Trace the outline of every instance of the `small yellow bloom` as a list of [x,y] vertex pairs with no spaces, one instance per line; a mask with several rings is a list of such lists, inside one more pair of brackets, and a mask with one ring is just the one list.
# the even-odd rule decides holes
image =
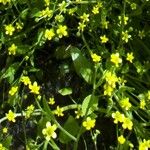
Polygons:
[[132,129],[133,124],[132,121],[130,119],[125,117],[123,121],[122,127],[125,129],[133,130]]
[[9,93],[12,97],[18,90],[18,86],[16,86],[12,87],[9,91]]
[[36,81],[35,81],[32,86],[30,83],[29,88],[31,91],[31,93],[38,94],[39,94],[40,86],[38,86]]
[[145,33],[143,29],[142,31],[139,31],[138,36],[141,38],[139,39],[143,39],[145,37]]
[[6,118],[10,121],[15,122],[16,121],[15,118],[15,116],[16,118],[15,113],[13,113],[10,109],[9,111],[6,115]]
[[64,16],[59,14],[55,16],[55,20],[60,23],[62,23],[64,20]]
[[0,150],[8,150],[4,147],[3,146],[0,142]]
[[133,53],[133,52],[129,53],[127,53],[127,59],[131,64],[134,58]]
[[82,117],[83,113],[81,108],[78,108],[75,112],[77,120],[78,119],[81,117]]
[[[129,19],[127,16],[125,16],[123,17],[124,25],[127,25],[127,23]],[[122,22],[122,17],[120,16],[118,17],[120,21],[120,25]]]
[[54,112],[54,114],[55,114],[59,117],[60,116],[64,116],[63,112],[64,110],[64,109],[59,107],[58,105],[56,109]]
[[50,0],[43,0],[45,1],[45,5],[48,6],[50,5]]
[[99,7],[95,6],[94,6],[92,10],[93,15],[94,14],[98,14],[99,12]]
[[87,26],[83,23],[85,22],[79,22],[78,30],[83,32],[85,27]]
[[17,22],[16,23],[16,27],[18,30],[22,30],[23,26],[23,23]]
[[67,9],[65,8],[68,6],[67,2],[63,1],[61,2],[63,3],[58,4],[60,11],[66,13]]
[[125,143],[125,139],[123,135],[122,135],[118,137],[118,141],[120,144],[124,144]]
[[129,98],[125,98],[120,101],[120,106],[126,110],[129,110],[131,107],[132,106],[130,102],[129,103]]
[[130,5],[132,10],[135,10],[137,8],[137,4],[135,3],[131,3],[131,5]]
[[93,120],[89,117],[87,117],[86,122],[85,120],[82,124],[86,129],[87,130],[91,130],[89,129],[94,128],[96,120],[94,118]]
[[31,105],[27,107],[26,113],[25,116],[27,119],[30,118],[31,115],[34,111],[35,107],[31,104]]
[[47,102],[51,105],[54,105],[55,103],[54,97],[50,97],[49,100],[49,102]]
[[146,103],[144,99],[143,98],[140,102],[140,107],[141,109],[145,109]]
[[52,17],[53,13],[53,11],[48,8],[50,7],[46,7],[46,9],[41,11],[40,13],[40,17],[47,18],[48,18]]
[[6,34],[11,36],[11,34],[12,36],[15,30],[14,26],[11,24],[7,25],[5,27],[5,32]]
[[107,35],[102,35],[104,36],[100,36],[101,42],[102,43],[107,43],[109,39],[105,36]]
[[108,29],[108,27],[109,21],[105,21],[107,20],[103,21],[102,22],[102,28]]
[[84,21],[82,22],[89,22],[89,14],[83,13],[82,17],[81,15],[80,18],[82,20]]
[[25,83],[23,84],[26,85],[30,85],[31,83],[30,78],[27,76],[22,76],[21,78],[21,82]]
[[98,55],[94,53],[92,54],[91,55],[93,62],[97,62],[101,61],[101,56]]
[[8,131],[8,128],[4,127],[2,130],[2,131],[5,135]]
[[111,96],[114,90],[114,88],[110,85],[108,83],[104,85],[104,95]]
[[67,26],[65,24],[64,26],[60,25],[59,24],[57,31],[56,31],[60,39],[61,38],[64,36],[67,36],[68,34],[67,30]]
[[57,128],[56,124],[51,125],[51,123],[49,122],[46,123],[46,128],[43,129],[42,132],[48,142],[51,138],[55,138],[54,139],[57,137],[57,133],[56,135],[55,131]]
[[131,37],[132,36],[128,34],[128,31],[126,31],[124,32],[123,30],[122,35],[122,40],[126,42],[126,44]]
[[147,142],[144,138],[143,142],[140,142],[139,145],[139,150],[148,150],[150,147],[150,140],[147,140]]
[[44,35],[46,39],[50,40],[55,36],[54,29],[49,29],[51,30],[47,29],[46,28],[45,34],[46,35]]
[[125,118],[124,114],[122,114],[118,111],[114,112],[116,113],[112,113],[112,118],[114,118],[114,123],[117,124],[119,122],[123,122],[124,118]]
[[15,55],[16,54],[17,46],[14,44],[12,44],[8,49],[8,54],[11,55]]
[[120,66],[117,64],[122,63],[122,59],[120,58],[119,53],[114,53],[112,54],[111,55],[111,62],[113,62],[116,66],[116,67]]

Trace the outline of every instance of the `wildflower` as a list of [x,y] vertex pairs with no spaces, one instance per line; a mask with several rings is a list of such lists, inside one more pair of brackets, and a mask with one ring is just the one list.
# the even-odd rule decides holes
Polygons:
[[47,29],[46,28],[45,34],[46,35],[44,35],[46,39],[50,40],[55,36],[54,29],[49,29],[51,30]]
[[83,114],[82,110],[83,109],[79,108],[75,111],[76,117],[78,120]]
[[118,80],[117,76],[115,74],[108,71],[109,72],[106,72],[105,78],[108,84],[114,88],[116,87],[116,83]]
[[35,107],[31,104],[31,105],[27,107],[26,114],[25,115],[26,119],[30,118],[31,115],[34,111]]
[[121,100],[120,103],[121,107],[124,108],[126,109],[124,110],[129,110],[131,107],[132,106],[130,102],[129,103],[129,98],[125,98]]
[[101,42],[102,43],[107,43],[109,39],[105,36],[107,35],[102,35],[104,36],[100,36]]
[[66,8],[68,4],[64,1],[61,1],[63,2],[58,5],[61,12],[62,12],[66,13],[67,9]]
[[2,130],[2,131],[5,135],[8,131],[8,128],[4,127]]
[[55,114],[59,117],[60,116],[64,116],[63,112],[64,110],[64,109],[59,107],[58,105],[56,109],[54,112],[54,114]]
[[49,122],[46,123],[46,128],[43,129],[42,132],[48,142],[51,138],[55,138],[54,139],[57,137],[57,133],[56,135],[55,131],[57,128],[56,124],[51,125],[51,123]]
[[48,8],[50,7],[46,7],[46,9],[41,11],[40,13],[40,17],[47,18],[48,18],[52,17],[53,13],[53,11]]
[[16,54],[17,46],[14,44],[12,44],[8,49],[8,54],[11,55],[15,55]]
[[145,109],[146,104],[144,99],[143,98],[140,102],[140,107],[141,109]]
[[45,1],[45,5],[48,6],[50,5],[50,0],[43,0]]
[[81,15],[80,18],[82,20],[84,21],[82,22],[89,22],[89,14],[83,13],[82,17]]
[[64,21],[64,16],[59,14],[60,15],[56,15],[55,18],[55,20],[60,23]]
[[134,58],[133,53],[133,52],[129,53],[127,53],[127,58],[126,58],[131,64]]
[[149,147],[150,149],[150,140],[147,140],[147,142],[144,138],[143,142],[140,142],[139,145],[139,150],[148,150]]
[[40,86],[38,86],[36,81],[32,84],[34,85],[30,84],[29,87],[30,91],[31,89],[31,93],[38,94],[39,94]]
[[5,29],[6,33],[5,31],[6,34],[11,36],[11,34],[12,36],[15,30],[14,26],[11,24],[5,26]]
[[6,150],[5,146],[4,148],[3,146],[0,142],[0,150]]
[[94,6],[92,10],[93,15],[94,14],[98,14],[99,12],[99,7],[95,6]]
[[18,90],[18,86],[16,86],[12,87],[9,91],[9,93],[12,97]]
[[92,54],[91,55],[93,62],[97,62],[101,61],[101,56],[98,55],[94,53]]
[[86,129],[87,130],[91,130],[89,129],[94,128],[96,120],[94,118],[93,120],[89,117],[87,117],[86,122],[85,120],[82,124]]
[[6,118],[10,121],[15,122],[16,121],[15,118],[15,116],[16,118],[15,113],[13,113],[10,109],[9,111],[6,115]]
[[122,135],[118,137],[118,141],[120,144],[124,144],[125,143],[125,139],[123,135]]
[[17,22],[16,23],[16,29],[21,30],[22,30],[23,26],[23,23]]
[[122,127],[125,129],[133,130],[132,129],[133,124],[132,121],[130,119],[125,117],[123,121]]
[[70,8],[68,11],[69,16],[70,15],[75,15],[73,14],[77,11],[77,7],[73,7],[75,8]]
[[128,31],[126,31],[124,32],[123,30],[122,35],[122,40],[126,42],[126,44],[131,37],[132,36],[128,34]]
[[26,85],[30,85],[31,83],[30,78],[27,76],[22,76],[21,78],[21,82],[25,83],[23,84]]
[[137,7],[136,3],[131,3],[130,5],[132,10],[135,10]]
[[54,105],[55,103],[54,97],[50,97],[52,98],[49,98],[49,102],[47,102],[51,105]]
[[[124,25],[127,25],[127,23],[129,19],[127,16],[123,16],[123,21]],[[118,17],[120,21],[120,25],[122,22],[122,17],[120,16]]]
[[60,25],[59,24],[57,31],[56,31],[60,39],[61,38],[64,36],[67,36],[68,34],[67,30],[67,26],[65,24],[64,26]]
[[112,113],[112,118],[114,118],[114,122],[116,125],[119,121],[120,122],[122,123],[125,117],[123,113],[122,115],[119,111],[114,112],[116,113]]
[[109,21],[105,21],[107,20],[103,21],[102,22],[102,28],[108,29],[108,27]]
[[83,33],[85,26],[86,28],[86,26],[83,21],[82,24],[80,21],[79,23],[78,30],[82,31]]
[[139,31],[138,36],[141,38],[139,39],[143,39],[145,37],[145,33],[143,29],[142,31]]
[[113,62],[116,66],[117,68],[118,66],[119,65],[117,64],[122,63],[122,59],[119,57],[119,53],[113,53],[111,56],[111,62]]
[[105,84],[104,87],[104,95],[106,95],[111,96],[113,92],[113,90],[114,88],[108,84]]

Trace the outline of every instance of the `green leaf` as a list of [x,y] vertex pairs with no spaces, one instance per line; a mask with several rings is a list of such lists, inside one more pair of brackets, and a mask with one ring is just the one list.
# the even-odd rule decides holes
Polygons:
[[72,94],[72,89],[70,88],[62,88],[64,89],[60,89],[58,92],[62,95],[63,95],[63,96]]
[[6,136],[8,137],[4,140],[3,145],[5,147],[9,149],[10,147],[9,146],[11,145],[12,137],[10,134],[9,136]]
[[[65,123],[64,125],[64,129],[68,131],[71,135],[76,136],[78,132],[80,127],[79,126],[77,122],[74,118],[73,116],[69,116],[69,117]],[[66,135],[63,131],[60,131],[59,138],[60,142],[65,143],[67,143],[71,141],[72,139]]]
[[82,112],[84,116],[87,112],[87,115],[90,115],[93,111],[97,109],[98,103],[98,97],[93,95],[88,95],[90,96],[87,96],[84,100],[82,104]]
[[71,56],[74,64],[75,69],[78,75],[82,76],[85,81],[90,84],[92,83],[92,78],[93,74],[92,69],[91,65],[92,66],[88,60],[83,56],[81,52],[78,48],[72,47],[70,51],[71,52]]

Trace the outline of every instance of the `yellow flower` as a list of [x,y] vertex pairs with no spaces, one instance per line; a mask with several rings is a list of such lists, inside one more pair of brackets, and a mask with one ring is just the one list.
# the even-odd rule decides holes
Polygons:
[[26,113],[25,116],[27,119],[30,118],[31,115],[34,111],[35,107],[31,104],[31,105],[27,107]]
[[144,99],[143,98],[140,102],[140,107],[141,109],[145,109],[146,103]]
[[9,91],[9,93],[12,97],[18,90],[18,86],[16,86],[12,87]]
[[45,34],[46,35],[44,35],[46,39],[50,40],[55,36],[54,29],[49,29],[51,30],[47,29],[46,28]]
[[83,13],[82,17],[81,15],[80,18],[82,20],[84,21],[82,22],[89,22],[89,14]]
[[132,36],[128,34],[128,31],[126,31],[124,32],[123,30],[122,35],[122,40],[126,42],[126,44],[131,37]]
[[60,25],[59,24],[57,31],[56,31],[60,39],[61,38],[64,36],[67,36],[68,34],[67,30],[67,26],[65,24],[64,26]]
[[66,8],[68,4],[64,1],[61,2],[63,3],[58,4],[60,11],[66,13],[67,8],[66,10]]
[[102,22],[102,28],[108,29],[108,27],[109,21],[105,21],[107,20],[103,21]]
[[[127,16],[125,16],[123,17],[124,25],[127,25],[127,23],[129,19]],[[120,25],[122,22],[122,17],[120,16],[118,17],[120,21]]]
[[125,129],[133,130],[132,129],[133,124],[132,121],[130,119],[125,117],[123,121],[122,127]]
[[120,144],[124,144],[125,143],[125,139],[123,135],[122,135],[118,137],[118,141]]
[[16,118],[15,113],[13,113],[10,109],[9,111],[6,115],[6,118],[10,121],[15,122],[16,121],[15,118],[15,116]]
[[45,1],[45,5],[48,6],[50,5],[50,0],[43,0]]
[[56,135],[55,131],[57,128],[56,124],[51,125],[51,123],[49,122],[46,123],[46,128],[43,129],[42,132],[45,137],[47,141],[51,140],[51,138],[55,138],[54,139],[57,137],[57,133]]
[[120,106],[123,108],[125,108],[125,110],[129,110],[131,107],[132,106],[130,102],[129,103],[129,98],[125,98],[120,101]]
[[17,22],[16,23],[16,27],[18,30],[22,30],[23,26],[23,23]]
[[3,5],[7,5],[6,4],[11,2],[11,0],[0,0],[0,4],[1,2]]
[[31,93],[38,94],[39,94],[40,86],[38,86],[36,81],[35,81],[32,86],[30,83],[29,88],[31,91]]
[[114,88],[108,84],[105,84],[104,87],[104,95],[106,95],[111,96],[113,92]]
[[94,128],[96,120],[94,118],[93,120],[89,117],[87,117],[86,122],[85,120],[82,124],[86,129],[87,130],[91,130],[89,129]]
[[56,109],[54,112],[54,114],[55,114],[59,117],[60,116],[64,116],[63,112],[64,110],[64,109],[59,107],[58,105]]
[[148,150],[149,147],[150,149],[150,140],[147,140],[147,142],[144,138],[143,142],[140,142],[139,145],[139,150]]
[[101,61],[101,56],[98,55],[94,53],[92,54],[91,55],[93,62],[97,62]]
[[122,63],[122,59],[119,57],[119,53],[114,53],[112,54],[111,55],[111,62],[113,62],[116,66],[117,68],[118,66],[119,65],[117,64]]
[[55,20],[60,23],[64,21],[64,16],[59,14],[55,16]]
[[30,85],[31,83],[30,78],[27,76],[22,76],[21,78],[21,82],[25,83],[23,84],[26,85]]
[[92,10],[93,15],[94,14],[98,14],[99,12],[99,7],[95,6],[94,6]]
[[125,118],[124,114],[122,114],[118,111],[114,112],[116,113],[112,113],[112,118],[114,118],[114,123],[117,124],[119,122],[123,122],[124,118]]
[[6,150],[5,146],[4,148],[3,146],[0,142],[0,150]]
[[83,109],[79,108],[75,111],[76,117],[78,120],[83,114],[82,110]]
[[130,5],[132,10],[135,10],[137,7],[136,3],[131,3],[131,5]]
[[85,26],[86,28],[86,26],[83,21],[82,24],[80,21],[79,23],[78,30],[82,31],[83,33]]
[[127,59],[131,64],[134,58],[133,53],[133,52],[129,53],[127,53]]
[[101,42],[102,43],[107,43],[109,39],[105,36],[107,35],[102,35],[104,36],[100,36]]
[[14,44],[12,44],[8,49],[8,54],[11,55],[15,55],[16,53],[17,46]]
[[47,18],[48,18],[52,17],[53,13],[53,11],[48,8],[50,7],[46,7],[46,9],[41,11],[40,13],[40,17]]
[[115,74],[110,72],[109,70],[107,73],[106,71],[105,79],[108,84],[113,88],[117,87],[116,86],[116,82],[118,82],[118,80],[119,80]]
[[12,36],[10,35],[14,35],[13,34],[15,30],[15,29],[12,24],[8,24],[10,25],[6,25],[5,28],[5,32],[6,34]]
[[51,105],[54,105],[55,103],[54,97],[50,97],[52,98],[49,98],[49,102],[47,102]]
[[2,131],[5,135],[8,131],[8,128],[4,127]]
[[143,39],[145,37],[145,33],[143,29],[142,31],[139,31],[138,36],[141,38],[139,39]]

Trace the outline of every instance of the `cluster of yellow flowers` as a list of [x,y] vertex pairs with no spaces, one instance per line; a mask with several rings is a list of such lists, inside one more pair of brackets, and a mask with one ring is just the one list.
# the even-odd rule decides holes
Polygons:
[[125,129],[132,130],[133,125],[132,121],[128,118],[123,115],[125,114],[121,114],[119,111],[115,111],[117,112],[112,113],[112,118],[114,118],[114,123],[117,124],[118,122],[122,123],[122,127]]

